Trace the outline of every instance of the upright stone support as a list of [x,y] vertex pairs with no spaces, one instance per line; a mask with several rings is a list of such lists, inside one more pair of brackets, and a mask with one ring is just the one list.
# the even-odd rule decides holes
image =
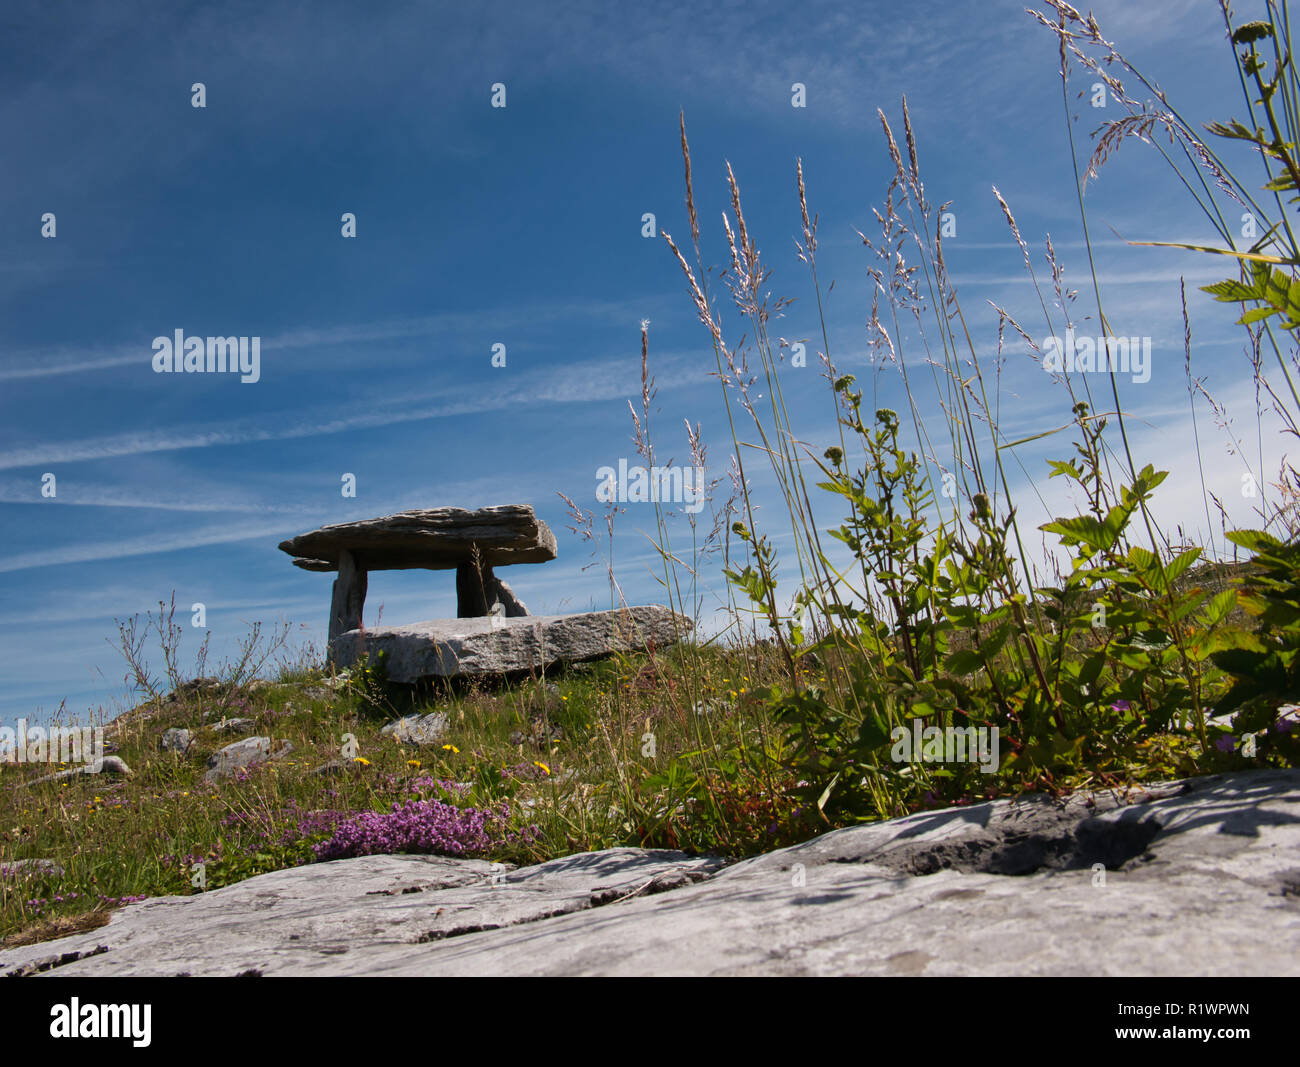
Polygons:
[[357,567],[353,553],[342,549],[339,554],[338,577],[334,580],[329,623],[329,641],[340,634],[360,627],[368,583],[367,572]]
[[470,561],[460,564],[456,570],[457,610],[459,618],[474,618],[497,614],[497,608],[505,617],[521,617],[529,615],[527,609],[505,582],[495,576],[492,565]]
[[515,594],[508,584],[499,578],[494,578],[499,603],[505,608],[504,613],[506,617],[522,617],[530,615],[527,608]]

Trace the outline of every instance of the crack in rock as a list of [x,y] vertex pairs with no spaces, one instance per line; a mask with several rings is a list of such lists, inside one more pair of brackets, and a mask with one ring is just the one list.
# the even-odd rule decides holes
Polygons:
[[640,896],[648,896],[681,888],[707,880],[712,876],[712,872],[697,870],[677,870],[658,874],[640,886],[630,891],[624,886],[616,887],[607,887],[597,886],[592,888],[589,899],[590,907],[599,907]]
[[26,977],[58,968],[84,959],[103,954],[109,952],[108,945],[99,945],[89,950],[73,950],[57,956],[47,957],[32,961],[7,972],[6,977]]
[[1010,827],[990,829],[969,833],[954,841],[941,840],[892,847],[872,855],[840,858],[839,862],[868,862],[911,876],[927,876],[944,870],[1021,877],[1043,870],[1078,870],[1101,864],[1108,870],[1118,870],[1130,861],[1144,855],[1163,828],[1157,819],[1149,817],[1138,820],[1112,820],[1092,818],[1024,831]]

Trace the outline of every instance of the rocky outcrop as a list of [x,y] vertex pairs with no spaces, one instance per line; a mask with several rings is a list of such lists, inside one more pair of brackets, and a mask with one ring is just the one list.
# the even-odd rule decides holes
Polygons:
[[0,974],[148,975],[325,974],[388,975],[920,975],[1292,975],[1300,973],[1300,769],[1218,776],[1133,790],[971,805],[852,828],[720,869],[719,861],[629,848],[582,854],[519,870],[475,860],[420,856],[375,856],[319,864],[263,875],[226,888],[188,897],[155,898],[118,911],[106,927],[57,941],[0,951]]
[[384,652],[388,679],[407,684],[428,677],[501,675],[544,670],[559,662],[579,662],[621,652],[670,646],[690,630],[691,621],[663,606],[651,605],[560,616],[495,617],[442,620],[344,633],[329,644],[331,661],[347,668],[361,656]]

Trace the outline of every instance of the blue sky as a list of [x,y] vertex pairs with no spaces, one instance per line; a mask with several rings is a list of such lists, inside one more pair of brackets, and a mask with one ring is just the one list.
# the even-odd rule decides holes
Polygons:
[[[114,707],[123,690],[114,621],[169,600],[205,603],[216,654],[227,654],[252,620],[289,619],[301,640],[323,640],[330,579],[294,569],[276,542],[321,524],[418,507],[529,503],[558,532],[560,559],[503,573],[535,614],[608,606],[607,586],[567,524],[558,490],[595,510],[596,468],[635,458],[626,401],[639,397],[639,322],[649,319],[659,456],[687,459],[682,419],[701,422],[713,477],[722,475],[729,448],[708,339],[664,242],[641,237],[642,214],[687,240],[677,113],[687,114],[707,262],[723,264],[724,161],[732,162],[777,294],[799,298],[773,332],[810,340],[818,331],[805,275],[792,250],[799,228],[793,163],[803,157],[811,209],[818,212],[832,354],[841,369],[865,376],[868,255],[853,231],[868,228],[892,170],[875,110],[883,107],[900,131],[899,100],[907,94],[931,201],[952,201],[959,233],[944,247],[982,350],[995,343],[993,300],[1029,318],[1035,298],[990,187],[1001,189],[1037,255],[1050,231],[1075,287],[1086,277],[1062,113],[1055,41],[1013,2],[656,5],[372,3],[67,4],[10,2],[0,18],[0,411],[0,720]],[[1177,279],[1187,276],[1195,371],[1254,439],[1253,391],[1229,310],[1194,290],[1222,275],[1221,266],[1184,253],[1131,248],[1117,239],[1206,239],[1211,235],[1149,147],[1128,143],[1087,192],[1110,317],[1120,331],[1154,338],[1153,378],[1127,395],[1138,458],[1172,471],[1160,501],[1168,520],[1204,527],[1185,390]],[[1215,3],[1165,0],[1154,6],[1109,0],[1094,7],[1104,30],[1198,122],[1242,111]],[[153,373],[151,341],[175,332],[261,337],[261,379]],[[400,622],[455,614],[452,580],[445,571],[372,574],[366,619]],[[1021,355],[1005,380],[1008,432],[1032,433],[1065,422],[1069,405]],[[619,578],[632,601],[660,599],[646,569],[648,509],[633,504],[618,520]],[[808,440],[830,439],[824,388],[813,359],[782,382]],[[1234,455],[1202,409],[1209,477],[1230,506],[1248,459]],[[1266,476],[1274,473],[1281,441],[1264,441]],[[356,213],[357,238],[340,236],[342,213]],[[881,400],[899,403],[897,383],[885,373]],[[807,107],[791,107],[791,83],[806,85]],[[342,474],[357,475],[356,499],[340,495]],[[205,84],[206,108],[191,107],[192,83]],[[490,106],[494,82],[506,85],[506,108]],[[1043,452],[1021,457],[1041,482]],[[506,345],[507,367],[491,366],[493,344]],[[56,215],[56,237],[40,236],[45,212]],[[57,477],[55,498],[40,495],[45,473]],[[1101,112],[1080,118],[1084,141]]]

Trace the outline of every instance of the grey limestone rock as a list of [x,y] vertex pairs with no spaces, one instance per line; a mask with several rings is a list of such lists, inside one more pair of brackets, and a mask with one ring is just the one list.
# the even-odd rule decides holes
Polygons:
[[627,848],[575,855],[518,870],[480,860],[407,855],[362,857],[277,871],[201,895],[152,899],[121,909],[104,928],[41,944],[0,950],[0,975],[234,975],[254,969],[264,974],[433,975],[1049,975],[1216,976],[1300,974],[1300,770],[1265,770],[1069,797],[994,801],[849,828],[725,867],[718,860]]

